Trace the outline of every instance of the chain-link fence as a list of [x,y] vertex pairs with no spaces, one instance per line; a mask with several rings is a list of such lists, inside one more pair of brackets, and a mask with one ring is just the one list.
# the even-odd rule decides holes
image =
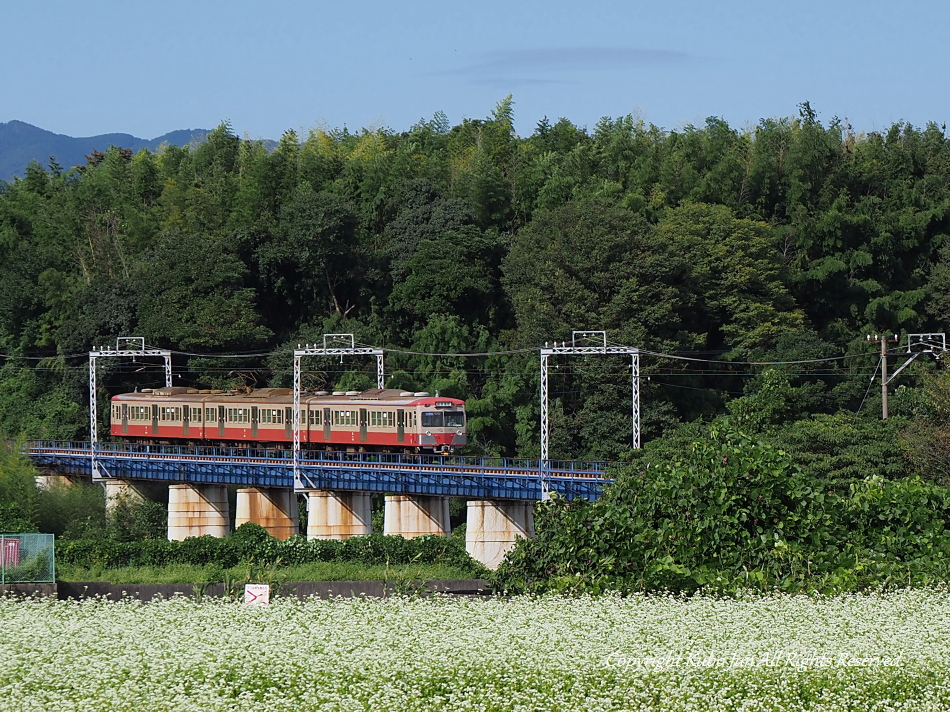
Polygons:
[[54,546],[54,534],[25,533],[23,534],[0,534],[0,584],[26,582],[55,582]]

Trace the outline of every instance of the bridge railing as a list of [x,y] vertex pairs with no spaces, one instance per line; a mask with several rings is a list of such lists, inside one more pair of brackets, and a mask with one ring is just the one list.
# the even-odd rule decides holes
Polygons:
[[[317,466],[338,463],[354,463],[440,467],[454,467],[487,471],[535,473],[541,471],[541,462],[536,459],[469,456],[326,451],[305,450],[301,452],[300,464]],[[272,464],[293,463],[292,450],[280,449],[115,443],[101,442],[96,445],[99,457],[158,457],[186,459],[201,458],[265,461]],[[608,470],[614,463],[604,462],[551,460],[544,463],[544,473],[551,475],[606,479]],[[52,453],[87,454],[91,452],[89,441],[28,441],[25,447],[32,453]]]

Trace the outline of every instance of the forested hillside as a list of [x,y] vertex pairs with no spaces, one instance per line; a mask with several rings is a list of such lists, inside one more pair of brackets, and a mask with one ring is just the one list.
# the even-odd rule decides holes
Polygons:
[[[942,126],[895,125],[883,133],[856,133],[839,120],[821,121],[806,102],[794,118],[767,119],[744,131],[712,117],[703,125],[667,131],[633,117],[605,118],[589,129],[543,118],[529,137],[515,135],[510,97],[485,118],[451,126],[442,114],[404,130],[286,132],[273,152],[221,125],[194,149],[167,146],[160,154],[112,149],[71,171],[31,164],[24,177],[0,188],[0,429],[33,437],[83,437],[85,426],[86,350],[122,335],[144,336],[150,344],[176,350],[175,367],[181,385],[289,384],[290,348],[330,332],[354,332],[359,342],[404,350],[386,355],[391,386],[423,388],[468,400],[475,451],[536,456],[538,443],[538,345],[570,338],[571,329],[606,329],[611,341],[681,358],[643,356],[644,440],[687,422],[726,413],[759,429],[791,422],[781,436],[790,449],[805,450],[822,437],[849,437],[820,419],[857,411],[879,417],[879,388],[869,388],[878,358],[865,333],[945,331],[950,304],[950,142]],[[629,446],[629,364],[622,359],[574,359],[552,368],[552,457],[616,458]],[[371,364],[313,361],[306,385],[368,386],[375,381]],[[891,409],[907,429],[933,389],[917,388],[928,365],[915,366],[903,374]],[[101,383],[113,391],[160,382],[159,364],[111,364]],[[854,437],[838,449],[881,441],[884,426],[858,419]],[[766,370],[749,362],[803,362]],[[223,359],[210,354],[262,353],[260,357]],[[887,441],[880,462],[901,456]],[[480,357],[418,355],[436,353],[491,353]]]
[[98,149],[102,152],[112,144],[136,151],[144,149],[158,150],[163,144],[184,145],[198,144],[209,131],[200,129],[183,129],[170,132],[153,139],[143,139],[127,134],[113,133],[87,137],[73,137],[54,133],[20,121],[0,122],[0,180],[11,180],[15,177],[23,177],[27,166],[32,160],[45,161],[51,159],[61,166],[70,167],[85,163],[87,155]]

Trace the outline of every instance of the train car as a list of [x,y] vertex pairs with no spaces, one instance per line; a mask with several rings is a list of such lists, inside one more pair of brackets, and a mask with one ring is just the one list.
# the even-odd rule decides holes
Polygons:
[[[291,389],[268,388],[245,391],[202,390],[180,387],[166,387],[116,395],[112,398],[111,434],[134,442],[244,445],[258,443],[267,446],[288,447],[293,441],[293,393]],[[464,401],[421,392],[411,392],[394,389],[372,389],[367,391],[302,393],[300,399],[300,441],[303,448],[354,451],[431,452],[449,453],[467,443]]]

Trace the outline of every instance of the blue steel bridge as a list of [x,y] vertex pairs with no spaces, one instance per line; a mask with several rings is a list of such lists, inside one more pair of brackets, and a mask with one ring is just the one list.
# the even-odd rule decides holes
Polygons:
[[[160,445],[136,445],[98,442],[96,446],[96,462],[105,479],[136,480],[188,484],[208,484],[287,488],[300,492],[315,490],[357,491],[409,495],[448,496],[498,500],[537,500],[542,498],[542,480],[549,491],[567,499],[582,498],[592,500],[600,496],[608,479],[608,462],[543,461],[529,459],[336,452],[302,452],[298,465],[299,480],[295,482],[293,451],[272,449]],[[92,456],[90,442],[27,441],[25,452],[36,465],[66,475],[90,476]]]

